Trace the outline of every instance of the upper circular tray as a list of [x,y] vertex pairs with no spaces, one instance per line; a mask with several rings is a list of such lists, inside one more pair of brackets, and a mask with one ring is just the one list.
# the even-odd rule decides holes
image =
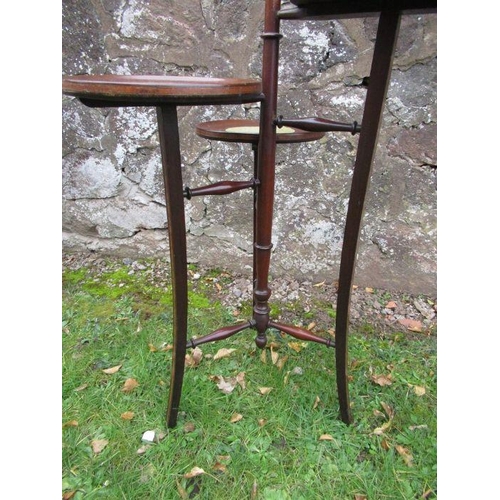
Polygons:
[[78,75],[63,77],[62,89],[64,94],[77,97],[85,104],[92,106],[134,106],[172,104],[186,105],[199,104],[236,104],[259,101],[263,99],[261,82],[253,79],[223,78],[146,75]]

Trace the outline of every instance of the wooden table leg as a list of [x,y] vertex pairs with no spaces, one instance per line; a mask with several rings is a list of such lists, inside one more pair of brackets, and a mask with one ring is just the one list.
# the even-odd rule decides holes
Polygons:
[[361,129],[351,188],[345,227],[340,267],[335,336],[336,356],[336,369],[341,418],[346,423],[352,423],[352,417],[350,408],[347,375],[347,360],[348,356],[347,337],[349,318],[349,306],[359,234],[365,199],[383,111],[390,78],[393,56],[396,43],[400,19],[400,11],[383,11],[380,16]]
[[176,425],[181,395],[184,372],[187,337],[187,315],[188,309],[187,276],[186,234],[179,135],[176,105],[163,105],[157,107],[157,114],[159,130],[159,135],[167,212],[173,292],[173,355],[170,388],[166,419],[168,428]]
[[255,341],[258,347],[263,348],[267,342],[266,333],[269,321],[269,307],[268,302],[271,294],[268,279],[272,246],[272,226],[274,195],[276,140],[276,127],[275,123],[277,106],[278,72],[279,41],[282,36],[279,32],[279,20],[276,15],[280,5],[280,0],[273,0],[266,3],[263,39],[263,61],[262,90],[265,98],[261,105],[260,128],[257,156],[257,167],[259,184],[256,191],[254,250],[255,281],[254,294],[254,310],[253,317],[257,334]]

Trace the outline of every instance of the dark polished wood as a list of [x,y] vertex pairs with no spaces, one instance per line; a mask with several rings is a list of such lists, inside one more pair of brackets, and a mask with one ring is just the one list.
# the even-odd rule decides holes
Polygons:
[[156,106],[168,103],[180,105],[236,104],[261,101],[263,97],[260,81],[251,79],[168,76],[120,75],[79,75],[64,77],[62,85],[64,94],[79,98],[84,104],[91,107]]
[[281,19],[294,20],[294,19],[301,20],[310,19],[320,20],[378,16],[383,10],[397,10],[402,14],[419,14],[432,13],[437,11],[437,0],[290,0],[295,6],[287,6],[279,11],[278,15]]
[[187,280],[186,232],[182,183],[181,161],[177,111],[175,105],[164,105],[157,108],[158,126],[167,212],[167,218],[173,290],[173,337],[172,366],[170,382],[170,390],[166,416],[167,426],[172,428],[176,425],[180,402],[184,374],[187,336],[188,293]]
[[349,132],[353,135],[361,131],[361,126],[355,121],[352,123],[343,123],[323,118],[315,117],[304,118],[286,119],[281,116],[276,121],[278,128],[278,134],[281,127],[300,127],[304,130],[312,132],[332,132],[336,131],[343,132]]
[[[204,122],[197,125],[196,130],[198,135],[207,139],[220,141],[257,144],[259,140],[260,132],[259,121],[255,120],[240,120],[233,119],[229,120],[223,120]],[[297,143],[313,141],[321,139],[325,134],[320,131],[310,131],[302,130],[295,126],[288,126],[281,130],[277,129],[276,139],[277,143]]]
[[335,342],[331,339],[318,336],[307,330],[296,326],[282,324],[274,321],[269,321],[269,328],[274,328],[302,341],[310,341],[323,344],[329,347],[335,347]]
[[257,333],[255,340],[257,346],[262,348],[267,344],[266,331],[268,327],[270,309],[268,303],[271,293],[269,285],[269,272],[272,243],[272,219],[274,199],[276,141],[276,126],[274,122],[277,115],[279,40],[283,36],[279,33],[280,21],[276,14],[280,7],[280,0],[267,0],[265,6],[263,41],[262,76],[264,100],[261,105],[260,122],[260,128],[261,138],[258,143],[257,158],[257,178],[260,182],[256,192],[255,217],[255,241],[254,245],[255,265],[255,276],[253,318],[255,322]]
[[195,196],[218,195],[225,195],[233,193],[243,189],[254,188],[258,184],[258,180],[252,179],[249,181],[222,181],[202,187],[192,188],[186,187],[184,190],[184,196],[188,199]]
[[188,342],[187,347],[192,348],[210,342],[222,340],[230,337],[246,329],[254,327],[252,320],[247,322],[238,324],[225,327],[218,329],[211,333],[204,336],[192,339]]
[[347,340],[350,300],[359,235],[364,208],[365,199],[371,172],[371,167],[374,155],[391,72],[392,63],[400,20],[400,13],[396,11],[382,12],[380,17],[370,75],[370,84],[368,88],[363,117],[363,127],[360,135],[352,180],[341,255],[335,332],[336,338],[336,362],[337,382],[341,413],[341,417],[344,422],[352,422],[352,417],[349,402],[347,372],[348,353]]

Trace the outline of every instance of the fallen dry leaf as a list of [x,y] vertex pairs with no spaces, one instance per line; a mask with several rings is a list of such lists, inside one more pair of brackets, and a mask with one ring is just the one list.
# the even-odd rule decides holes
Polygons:
[[297,342],[289,342],[288,345],[290,348],[297,352],[299,352],[303,349],[304,345],[303,343]]
[[375,383],[381,386],[385,386],[393,384],[392,383],[392,375],[390,374],[388,375],[373,375],[371,376],[371,380]]
[[355,494],[354,500],[367,500],[367,496],[363,494]]
[[267,363],[267,352],[264,348],[261,353],[260,358],[261,362],[265,364]]
[[62,500],[71,500],[75,495],[77,491],[78,490],[74,490],[72,491],[68,491],[63,493],[62,498]]
[[107,369],[101,370],[106,374],[113,374],[117,372],[121,369],[122,365],[118,365]]
[[185,356],[186,366],[192,368],[199,366],[200,363],[203,357],[203,353],[199,347],[195,347],[191,353],[192,354],[186,354]]
[[88,387],[88,383],[85,383],[83,384],[73,390],[76,392],[78,392],[83,390],[87,388]]
[[184,478],[188,479],[191,478],[204,474],[206,472],[201,468],[197,467],[193,467],[189,473],[184,474]]
[[239,372],[236,377],[236,381],[240,386],[243,389],[241,390],[245,390],[246,389],[245,374],[246,376],[245,372]]
[[409,426],[409,430],[424,429],[428,428],[429,427],[425,424],[419,424],[421,425],[417,425]]
[[[374,429],[373,434],[376,435],[383,435],[386,430],[391,426],[394,415],[394,411],[392,407],[385,402],[381,402],[381,406],[382,406],[389,420],[381,426]],[[377,416],[383,416],[385,415],[381,412],[375,409],[374,414]]]
[[288,359],[288,356],[283,356],[277,361],[276,366],[279,370],[282,370],[285,364]]
[[228,394],[232,393],[238,383],[236,379],[237,378],[231,378],[225,379],[224,377],[216,375],[217,376],[210,376],[210,379],[215,382],[217,386],[223,393]]
[[216,360],[230,356],[236,349],[232,348],[233,349],[222,348],[221,349],[220,348],[216,354],[215,354],[213,359]]
[[313,286],[316,287],[322,287],[325,283],[325,281],[322,281],[322,282],[314,284]]
[[122,392],[129,393],[127,392],[132,392],[133,390],[139,386],[139,384],[136,379],[132,378],[128,378],[125,382],[122,388]]
[[245,376],[245,372],[239,372],[236,377],[225,378],[219,375],[213,375],[208,378],[215,382],[217,386],[223,393],[228,394],[232,393],[238,384],[243,390],[246,388]]
[[316,396],[313,406],[313,409],[316,409],[318,406],[321,400],[320,400],[319,396]]
[[386,438],[382,439],[381,444],[382,448],[386,451],[388,451],[390,449],[390,445]]
[[73,427],[79,426],[78,425],[78,421],[74,420],[72,420],[63,424],[62,428]]
[[243,415],[238,413],[234,413],[236,414],[233,414],[230,420],[230,423],[235,423],[243,419]]
[[386,430],[391,426],[392,422],[391,420],[390,420],[386,422],[381,426],[376,428],[373,432],[374,435],[383,435]]
[[150,352],[157,352],[158,350],[158,349],[154,344],[150,343],[149,342],[148,347]]
[[261,427],[263,427],[267,422],[267,420],[265,419],[259,419],[258,421],[258,425]]
[[124,420],[132,420],[134,416],[134,412],[128,411],[125,412],[121,414],[121,418]]
[[312,331],[316,326],[316,322],[312,322],[307,326],[307,330],[309,331]]
[[319,441],[326,441],[324,440],[330,441],[334,441],[334,437],[329,434],[323,434],[319,437]]
[[218,462],[216,462],[213,467],[213,468],[216,472],[225,473],[227,470],[227,466]]
[[107,445],[109,441],[105,439],[96,439],[92,441],[91,440],[91,445],[92,449],[95,454],[99,454]]
[[397,306],[396,302],[392,301],[390,301],[386,304],[385,308],[390,309],[396,309]]
[[150,444],[147,444],[143,445],[138,449],[136,453],[140,455],[144,454],[151,446]]
[[272,390],[272,388],[268,387],[261,387],[260,386],[259,391],[261,395],[265,395],[269,394]]
[[374,293],[374,289],[370,287],[365,287],[365,292],[370,293]]
[[192,422],[188,422],[184,425],[183,429],[185,433],[189,433],[194,431],[196,428],[194,423]]
[[274,348],[271,348],[271,356],[272,364],[275,366],[279,358],[279,354],[272,349]]
[[394,416],[394,411],[392,407],[384,402],[382,402],[380,403],[384,410],[387,416],[390,420],[392,420]]
[[418,396],[422,396],[425,395],[426,391],[425,387],[417,386],[413,386],[414,393]]
[[407,465],[407,466],[411,467],[413,464],[413,458],[408,449],[400,445],[396,445],[395,447],[396,451],[400,454]]

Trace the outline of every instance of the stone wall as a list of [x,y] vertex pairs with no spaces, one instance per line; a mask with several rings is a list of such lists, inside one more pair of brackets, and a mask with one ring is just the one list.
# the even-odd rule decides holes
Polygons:
[[[436,15],[403,16],[385,113],[363,222],[355,281],[358,285],[434,295],[436,286],[436,72]],[[63,0],[63,73],[167,74],[223,77],[228,76],[260,78],[264,0]],[[63,247],[65,251],[88,251],[132,257],[168,255],[167,223],[161,178],[161,168],[154,110],[145,108],[91,109],[68,97],[63,99]],[[344,133],[330,133],[315,143],[278,146],[272,274],[319,280],[337,278],[350,183],[358,138]],[[341,121],[361,120],[377,22],[376,18],[335,21],[287,21],[282,23],[279,113],[289,117],[322,116]],[[251,191],[246,190],[223,197],[199,197],[186,202],[189,261],[250,273],[252,242]],[[258,104],[238,106],[183,107],[179,109],[185,185],[193,187],[221,180],[246,180],[251,177],[253,157],[250,146],[207,141],[194,133],[197,122],[229,118],[259,118]]]

